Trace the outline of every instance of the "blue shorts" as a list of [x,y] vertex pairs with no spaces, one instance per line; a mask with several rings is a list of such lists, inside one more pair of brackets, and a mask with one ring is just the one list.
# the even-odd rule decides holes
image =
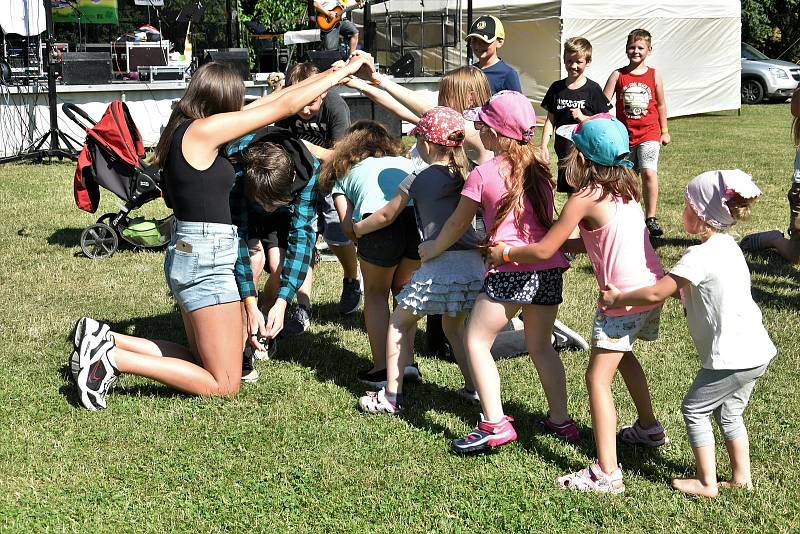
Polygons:
[[240,296],[234,275],[234,267],[238,254],[238,234],[235,226],[216,223],[184,222],[176,220],[174,232],[166,253],[164,264],[165,277],[170,290],[181,309],[190,312],[208,306],[239,301]]

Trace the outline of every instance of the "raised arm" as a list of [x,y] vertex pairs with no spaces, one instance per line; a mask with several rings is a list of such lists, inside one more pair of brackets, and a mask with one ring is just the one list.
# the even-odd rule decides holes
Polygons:
[[422,262],[432,260],[446,250],[462,236],[468,229],[479,208],[480,204],[474,200],[462,195],[458,205],[456,209],[446,222],[441,231],[435,240],[422,242],[419,246],[419,254]]
[[311,101],[346,78],[356,73],[367,61],[366,56],[355,56],[344,67],[337,70],[331,69],[311,77],[304,83],[293,85],[277,93],[275,99],[269,101],[269,105],[258,105],[234,112],[216,114],[196,120],[188,129],[186,135],[190,145],[196,145],[198,152],[207,152],[205,160],[210,162],[220,146],[259,128],[295,114]]
[[374,232],[391,224],[408,204],[409,200],[409,196],[401,191],[400,191],[384,206],[366,218],[353,224],[353,231],[358,238],[366,234]]
[[386,91],[401,104],[410,110],[418,116],[420,116],[437,105],[423,97],[419,94],[398,84],[386,76],[375,72],[372,77],[379,87]]
[[387,91],[378,88],[358,78],[350,78],[346,85],[351,88],[357,90],[374,102],[383,108],[397,116],[402,120],[415,124],[419,121],[419,116],[405,106]]

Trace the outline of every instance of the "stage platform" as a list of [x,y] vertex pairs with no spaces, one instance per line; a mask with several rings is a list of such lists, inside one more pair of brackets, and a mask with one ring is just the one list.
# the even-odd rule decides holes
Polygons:
[[[82,144],[86,133],[62,113],[61,106],[64,102],[77,105],[96,120],[100,118],[110,102],[116,99],[124,101],[128,107],[147,147],[155,145],[170,115],[173,103],[183,96],[187,83],[175,81],[150,83],[124,82],[99,85],[57,85],[58,123],[61,130]],[[47,89],[46,85],[0,87],[0,157],[13,156],[36,140],[50,128]],[[427,96],[435,101],[440,77],[419,77],[415,78],[396,78],[397,82]],[[251,97],[261,97],[269,92],[268,86],[262,83],[245,82],[247,95]],[[365,97],[346,87],[337,89],[351,106],[357,101],[363,102]],[[48,148],[49,140],[43,147]]]

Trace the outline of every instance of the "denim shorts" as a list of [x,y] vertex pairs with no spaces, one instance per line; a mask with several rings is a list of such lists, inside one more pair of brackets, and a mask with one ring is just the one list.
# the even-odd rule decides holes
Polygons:
[[328,245],[339,246],[344,246],[351,245],[352,241],[346,236],[341,228],[341,223],[335,207],[332,195],[330,194],[320,199],[318,206],[318,231]]
[[648,341],[656,340],[659,334],[660,316],[662,309],[660,305],[650,310],[622,316],[608,316],[598,310],[595,316],[592,337],[592,347],[617,352],[627,352],[632,351],[632,345],[637,338]]
[[170,290],[181,309],[190,312],[208,306],[239,301],[240,296],[234,275],[234,267],[238,254],[238,234],[235,226],[217,223],[185,222],[176,220],[174,232],[166,253],[164,264],[165,277]]

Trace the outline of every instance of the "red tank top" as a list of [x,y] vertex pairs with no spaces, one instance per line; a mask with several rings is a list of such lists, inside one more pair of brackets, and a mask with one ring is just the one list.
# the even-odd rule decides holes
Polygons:
[[646,141],[660,141],[661,131],[656,98],[655,69],[649,68],[644,74],[635,74],[627,73],[624,68],[618,70],[619,76],[616,83],[616,117],[626,125],[629,135],[629,146],[634,146]]

